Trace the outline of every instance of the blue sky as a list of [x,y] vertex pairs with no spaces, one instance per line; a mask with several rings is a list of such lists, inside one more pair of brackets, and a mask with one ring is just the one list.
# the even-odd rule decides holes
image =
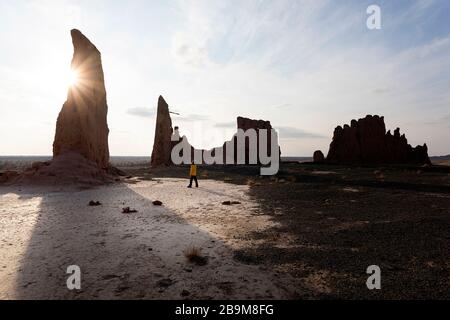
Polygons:
[[[18,154],[29,155],[50,154],[57,115],[65,99],[72,51],[69,29],[78,28],[101,50],[108,96],[110,136],[109,140],[111,155],[151,155],[154,131],[154,112],[158,96],[162,94],[172,110],[181,113],[172,120],[196,147],[208,148],[220,145],[233,134],[237,115],[270,120],[279,131],[281,148],[284,155],[311,155],[316,148],[327,152],[334,127],[367,114],[384,114],[388,130],[400,127],[413,145],[427,142],[431,155],[449,154],[450,112],[450,2],[445,0],[339,1],[316,0],[278,1],[129,1],[93,0],[89,1],[51,0],[34,1],[0,0],[0,155]],[[382,30],[369,30],[366,26],[366,9],[372,3],[381,7]]]

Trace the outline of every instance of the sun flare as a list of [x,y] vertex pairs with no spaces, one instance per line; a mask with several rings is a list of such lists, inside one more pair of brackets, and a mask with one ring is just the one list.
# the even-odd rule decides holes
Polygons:
[[71,68],[67,74],[66,79],[66,81],[67,85],[71,87],[77,85],[79,81],[79,76],[78,72],[72,69]]

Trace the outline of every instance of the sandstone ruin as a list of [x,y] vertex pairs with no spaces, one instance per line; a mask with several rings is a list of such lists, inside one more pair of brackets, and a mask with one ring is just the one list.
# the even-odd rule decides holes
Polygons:
[[400,130],[398,127],[392,136],[391,131],[386,132],[384,117],[368,115],[366,117],[358,120],[352,120],[350,125],[339,126],[334,130],[334,134],[326,160],[328,163],[343,164],[431,164],[428,155],[427,145],[413,147],[408,143],[404,134],[400,135]]
[[55,138],[53,144],[53,157],[51,161],[33,163],[32,166],[19,173],[10,172],[6,175],[2,175],[2,182],[14,183],[21,182],[36,184],[73,184],[96,185],[114,180],[114,175],[121,174],[120,170],[114,168],[109,165],[109,159],[107,113],[108,109],[106,99],[106,93],[100,52],[80,31],[73,29],[71,33],[74,52],[71,67],[77,75],[78,81],[69,88],[67,98],[57,119]]
[[71,67],[78,77],[77,83],[71,86],[68,93],[67,100],[64,104],[60,112],[57,120],[55,137],[53,145],[53,156],[56,157],[69,152],[79,153],[88,160],[95,162],[101,168],[106,169],[109,164],[109,159],[107,113],[108,109],[106,99],[106,92],[100,52],[80,31],[73,29],[71,33],[74,51]]
[[171,164],[171,156],[172,144],[171,137],[173,132],[172,123],[169,111],[169,106],[161,95],[158,100],[157,113],[154,142],[151,158],[151,166],[154,167],[165,165],[167,166]]
[[[221,152],[223,156],[222,163],[227,163],[227,158],[231,153],[227,148],[228,142],[226,142],[220,147],[216,147],[211,150],[195,149],[189,142],[186,136],[180,137],[175,141],[171,141],[171,137],[174,132],[178,133],[178,127],[172,128],[172,123],[168,106],[164,99],[160,95],[158,102],[158,106],[154,142],[151,160],[151,166],[154,167],[172,165],[171,154],[173,147],[179,143],[185,144],[186,148],[191,150],[190,161],[194,161],[196,153],[201,154],[208,152],[214,155],[218,152]],[[257,120],[241,117],[237,117],[237,130],[241,129],[245,131],[249,129],[255,129],[257,133],[258,153],[259,155],[259,130],[264,129],[270,131],[272,127],[269,121]],[[233,164],[237,164],[237,152],[236,135],[232,139],[234,143],[233,158],[232,160]],[[251,164],[249,154],[249,144],[246,140],[245,147],[245,164]],[[271,137],[268,133],[268,138],[267,149],[270,156],[271,144]],[[258,155],[257,164],[261,163]],[[280,150],[278,150],[278,158],[280,155]]]

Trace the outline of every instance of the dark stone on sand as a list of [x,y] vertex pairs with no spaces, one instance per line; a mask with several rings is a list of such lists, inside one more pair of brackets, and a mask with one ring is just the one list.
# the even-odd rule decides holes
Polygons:
[[185,297],[190,295],[190,292],[186,290],[184,290],[181,292],[181,296]]
[[160,206],[164,203],[160,202],[162,201],[156,200],[151,203],[154,203],[152,204],[156,206]]
[[204,266],[208,263],[208,259],[207,257],[199,256],[194,256],[190,258],[189,261],[199,266]]
[[166,278],[159,280],[157,283],[157,285],[160,287],[168,287],[174,284],[174,281],[172,279],[168,278]]
[[13,181],[13,180],[19,176],[19,174],[17,171],[9,170],[8,171],[0,172],[0,183],[9,182]]
[[138,212],[138,211],[134,209],[130,209],[130,207],[126,207],[122,209],[122,213],[127,214],[131,213],[135,213]]
[[237,201],[225,201],[221,203],[223,204],[221,205],[234,205],[241,204],[241,202]]

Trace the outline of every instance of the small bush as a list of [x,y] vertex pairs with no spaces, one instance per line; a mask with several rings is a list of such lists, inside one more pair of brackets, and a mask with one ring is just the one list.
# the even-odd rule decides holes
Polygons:
[[194,263],[201,266],[207,264],[207,258],[202,256],[201,253],[201,248],[194,246],[192,246],[190,247],[184,251],[184,254],[188,261],[192,263]]

